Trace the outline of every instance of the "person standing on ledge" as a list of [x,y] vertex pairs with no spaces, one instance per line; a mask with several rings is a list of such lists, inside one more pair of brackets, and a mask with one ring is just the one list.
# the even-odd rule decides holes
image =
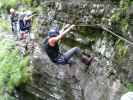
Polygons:
[[18,38],[19,26],[18,21],[19,17],[19,13],[18,12],[17,13],[15,9],[11,8],[10,11],[10,17],[11,23],[12,31],[16,37],[17,38]]
[[21,33],[25,33],[25,34],[28,33],[29,39],[29,40],[33,39],[30,37],[34,34],[31,34],[32,22],[33,15],[34,16],[36,15],[31,13],[33,12],[29,11],[26,11],[28,12],[23,12],[20,16],[19,20],[20,32],[20,39],[21,39],[25,38],[24,34],[23,34]]
[[93,57],[89,56],[84,55],[86,54],[81,53],[81,52],[80,48],[76,47],[71,48],[71,49],[66,52],[62,54],[59,49],[59,46],[58,41],[64,37],[66,33],[70,31],[75,25],[71,25],[67,24],[60,30],[59,31],[59,27],[56,26],[51,28],[50,29],[48,32],[48,36],[46,40],[43,42],[43,46],[45,50],[51,61],[57,64],[63,64],[61,65],[69,64],[73,64],[76,62],[71,59],[73,56],[73,55],[77,54],[82,58],[80,59],[84,64],[89,65],[90,65],[93,60]]

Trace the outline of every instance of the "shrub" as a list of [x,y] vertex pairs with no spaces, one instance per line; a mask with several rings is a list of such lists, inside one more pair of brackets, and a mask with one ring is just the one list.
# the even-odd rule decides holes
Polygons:
[[[12,93],[13,89],[23,83],[27,82],[29,80],[30,76],[29,72],[28,71],[29,60],[29,56],[25,57],[22,59],[20,58],[18,49],[15,46],[15,42],[9,39],[2,39],[0,42],[0,50],[1,48],[0,53],[0,100],[5,100],[1,98],[6,98],[5,96],[11,97],[10,96],[10,93]],[[15,100],[13,99],[4,99],[7,100]],[[9,96],[7,94],[5,93],[9,93]]]

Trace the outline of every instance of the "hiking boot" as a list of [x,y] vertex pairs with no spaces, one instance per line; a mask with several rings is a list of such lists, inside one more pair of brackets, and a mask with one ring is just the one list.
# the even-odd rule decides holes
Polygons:
[[81,52],[81,54],[87,56],[87,57],[91,57],[91,55],[84,52]]
[[81,59],[82,60],[80,61],[86,65],[91,65],[91,64],[94,59],[94,57],[89,56],[91,55],[85,56],[87,55],[82,55]]

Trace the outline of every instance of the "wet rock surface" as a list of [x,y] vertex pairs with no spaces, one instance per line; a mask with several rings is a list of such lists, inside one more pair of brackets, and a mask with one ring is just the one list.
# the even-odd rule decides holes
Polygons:
[[87,66],[81,63],[77,58],[76,63],[76,64],[70,67],[69,65],[56,65],[51,62],[45,52],[36,51],[38,52],[34,54],[33,59],[33,67],[34,65],[33,72],[33,78],[32,83],[26,86],[26,91],[31,94],[36,96],[42,100],[90,100],[119,100],[121,94],[124,89],[122,83],[121,85],[120,79],[115,75],[117,75],[116,70],[112,67],[111,66],[111,61],[107,61],[107,59],[105,58],[101,58],[95,57],[97,58],[97,62],[93,63],[91,66]]
[[[72,30],[74,32],[69,33],[66,37],[64,41],[65,46],[63,46],[63,52],[73,46],[77,46],[81,47],[83,51],[94,56],[95,56],[96,61],[90,66],[85,65],[80,62],[78,57],[74,57],[75,61],[76,59],[76,64],[70,67],[69,65],[57,65],[51,62],[45,52],[41,51],[41,47],[37,47],[32,57],[33,74],[33,78],[31,83],[25,87],[25,91],[31,94],[37,98],[33,98],[33,100],[91,100],[120,100],[121,95],[127,90],[123,84],[126,79],[132,82],[132,62],[133,58],[132,53],[132,47],[130,46],[128,47],[129,49],[127,57],[124,59],[122,64],[118,64],[115,58],[115,54],[116,54],[113,40],[111,40],[109,36],[104,34],[103,30],[96,27],[90,27],[76,26],[76,28]],[[109,0],[94,0],[96,1],[88,0],[60,0],[56,2],[51,0],[52,1],[44,1],[42,0],[40,4],[42,8],[37,19],[38,21],[38,29],[35,31],[39,34],[38,38],[45,38],[48,30],[51,25],[57,25],[61,26],[65,23],[73,23],[77,25],[92,25],[101,23],[106,25],[110,27],[110,20],[108,19],[117,6]],[[93,35],[97,36],[94,41]],[[25,98],[24,100],[30,100]]]

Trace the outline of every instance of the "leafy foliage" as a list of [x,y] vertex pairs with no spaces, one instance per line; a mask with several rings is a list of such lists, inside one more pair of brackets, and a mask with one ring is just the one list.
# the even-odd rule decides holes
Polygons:
[[[128,11],[131,4],[131,1],[129,0],[120,0],[119,3],[118,7],[116,8],[115,9],[111,17],[112,25],[114,33],[115,32],[120,34],[118,35],[120,35],[127,38],[128,36],[128,34],[127,34],[129,30],[129,26]],[[124,58],[127,52],[127,47],[126,49],[124,41],[122,41],[118,39],[115,44],[116,52],[116,57],[119,62],[121,62],[122,58]]]
[[3,30],[9,32],[10,30],[10,26],[11,26],[9,22],[5,20],[1,19],[0,20],[0,25],[2,29]]
[[128,29],[128,25],[129,27],[128,22],[128,18],[127,13],[131,2],[129,1],[131,0],[121,0],[119,6],[114,12],[111,17],[112,22],[116,22],[114,23],[120,25],[120,29],[118,30],[122,30],[120,31],[124,33],[123,35],[127,35],[125,33],[126,33]]
[[122,57],[123,59],[126,55],[128,50],[129,49],[125,47],[125,43],[123,41],[119,40],[114,44],[116,45],[115,50],[116,48],[116,59],[120,62],[122,61]]
[[6,95],[1,95],[0,98],[0,100],[16,100],[16,99],[8,94],[4,94]]
[[4,8],[13,7],[16,5],[17,1],[18,0],[0,0],[0,8]]
[[133,83],[129,83],[128,82],[127,87],[129,91],[133,91]]
[[32,3],[32,0],[21,0],[21,3],[30,4]]
[[[7,98],[4,96],[7,96],[6,93],[11,93],[15,87],[21,84],[22,83],[23,83],[27,82],[30,76],[29,76],[30,74],[28,72],[28,67],[27,67],[29,63],[29,58],[28,56],[23,59],[24,60],[20,59],[19,52],[17,48],[15,48],[15,42],[8,39],[3,39],[2,41],[1,39],[0,46],[1,50],[0,51],[0,100],[15,100],[13,99],[1,99],[3,98]],[[10,97],[9,95],[8,97]]]

